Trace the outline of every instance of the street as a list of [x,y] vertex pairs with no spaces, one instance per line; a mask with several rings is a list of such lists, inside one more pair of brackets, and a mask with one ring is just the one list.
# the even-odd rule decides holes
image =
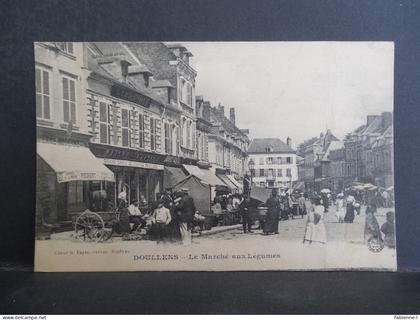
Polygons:
[[[137,241],[123,241],[121,237],[116,237],[103,243],[83,242],[72,237],[72,232],[53,234],[51,240],[36,241],[36,245],[43,253],[39,263],[47,263],[55,258],[56,267],[63,271],[73,270],[75,266],[71,263],[73,257],[78,259],[77,269],[106,271],[111,270],[259,270],[334,270],[339,269],[396,270],[396,251],[386,247],[379,253],[371,252],[364,243],[365,207],[361,208],[361,214],[356,216],[353,224],[338,223],[333,206],[325,216],[327,244],[303,244],[306,219],[299,217],[285,221],[279,221],[279,234],[266,236],[258,229],[254,228],[252,233],[244,234],[239,226],[221,227],[212,228],[211,232],[198,237],[194,237],[191,245],[164,243],[158,244],[154,241],[143,240]],[[376,216],[380,226],[385,220],[385,213],[391,209],[380,208]],[[158,262],[168,257],[174,258],[170,264]]]
[[[362,244],[364,241],[365,207],[362,207],[360,215],[356,215],[353,224],[338,223],[334,206],[331,206],[324,217],[324,221],[326,229],[328,242],[348,242]],[[237,230],[219,233],[211,236],[213,238],[225,240],[229,240],[236,239],[240,240],[248,237],[259,236],[266,237],[269,239],[302,241],[304,236],[306,221],[306,215],[302,220],[301,215],[292,219],[279,221],[279,234],[275,235],[263,236],[261,229],[253,229],[253,234],[244,234],[242,230]],[[393,209],[385,208],[380,208],[376,215],[379,225],[382,225],[385,221],[385,213]]]

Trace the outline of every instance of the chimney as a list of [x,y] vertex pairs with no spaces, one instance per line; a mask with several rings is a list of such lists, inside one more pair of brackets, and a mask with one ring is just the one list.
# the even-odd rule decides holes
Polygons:
[[202,114],[203,119],[204,119],[210,122],[211,118],[211,105],[209,101],[204,101],[203,104],[203,116]]
[[218,109],[220,113],[224,116],[224,106],[219,103],[218,105]]
[[292,147],[292,141],[290,137],[287,137],[287,141],[286,139],[287,144],[291,149]]
[[384,128],[384,129],[388,127],[392,124],[392,113],[390,112],[383,112],[382,115],[382,128]]
[[376,115],[368,115],[367,118],[367,123],[366,123],[368,127],[377,117],[378,119],[378,116]]
[[122,79],[125,83],[127,81],[128,73],[128,68],[131,64],[132,63],[128,62],[124,55],[113,55],[109,56],[103,56],[96,59],[97,63],[110,73],[115,77],[118,79]]
[[230,108],[230,119],[231,123],[235,124],[236,117],[235,116],[235,108]]

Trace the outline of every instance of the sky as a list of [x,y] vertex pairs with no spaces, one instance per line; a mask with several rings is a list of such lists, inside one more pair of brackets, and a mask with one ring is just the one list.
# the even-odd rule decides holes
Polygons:
[[229,107],[235,107],[237,127],[250,130],[250,138],[281,138],[284,142],[289,135],[295,147],[301,142],[329,129],[340,139],[359,126],[365,123],[367,115],[393,110],[394,47],[392,42],[181,42],[194,55],[191,64],[197,72],[196,85],[196,95],[201,95],[215,107],[220,103],[225,106],[225,114],[229,118]]

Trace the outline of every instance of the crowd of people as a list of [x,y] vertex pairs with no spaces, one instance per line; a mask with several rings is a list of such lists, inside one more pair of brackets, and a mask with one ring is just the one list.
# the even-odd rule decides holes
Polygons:
[[[264,235],[279,234],[279,221],[289,219],[299,215],[306,218],[306,225],[303,240],[305,244],[319,243],[324,245],[327,241],[324,217],[330,207],[334,205],[337,222],[350,224],[354,222],[356,215],[360,215],[362,206],[366,206],[364,237],[366,243],[372,239],[383,241],[386,246],[395,248],[395,236],[394,211],[386,212],[386,222],[380,226],[375,215],[379,207],[387,207],[393,204],[392,194],[378,191],[371,194],[350,190],[334,195],[329,192],[309,195],[300,191],[279,193],[273,188],[271,195],[265,202],[266,213],[264,217],[258,216],[259,225]],[[198,225],[202,230],[204,217],[200,215],[196,209],[194,200],[189,194],[189,190],[184,188],[174,193],[168,188],[160,198],[147,213],[140,212],[138,200],[134,200],[129,206],[124,199],[119,199],[117,232],[121,234],[129,234],[143,229],[147,230],[148,238],[159,242],[176,242],[190,245],[192,238],[192,232]],[[253,233],[252,227],[256,219],[255,215],[256,207],[249,194],[218,194],[213,201],[212,211],[216,216],[223,213],[236,213],[238,219],[235,223],[242,222],[243,233]]]
[[184,188],[174,194],[168,188],[165,192],[153,205],[149,212],[142,212],[139,208],[139,203],[136,199],[128,206],[124,197],[119,198],[119,205],[117,211],[118,218],[115,224],[115,231],[120,234],[125,235],[145,230],[149,239],[157,241],[158,243],[165,242],[178,242],[184,244],[190,244],[195,221],[200,219],[195,206],[193,198],[189,195],[189,190]]

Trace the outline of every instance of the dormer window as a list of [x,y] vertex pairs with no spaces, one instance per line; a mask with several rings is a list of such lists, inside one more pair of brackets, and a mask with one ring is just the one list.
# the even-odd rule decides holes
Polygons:
[[120,61],[121,65],[121,72],[122,78],[126,80],[128,75],[128,68],[130,64],[128,61],[122,60]]
[[55,42],[55,45],[62,51],[73,55],[74,53],[73,43],[71,42]]
[[266,147],[265,150],[268,154],[269,153],[273,152],[273,148],[271,147]]

